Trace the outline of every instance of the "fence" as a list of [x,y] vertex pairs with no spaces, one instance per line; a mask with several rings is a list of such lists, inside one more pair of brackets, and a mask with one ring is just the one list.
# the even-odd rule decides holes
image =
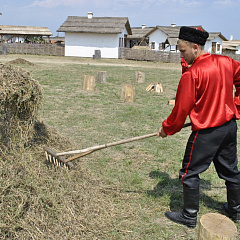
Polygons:
[[[62,56],[66,55],[65,54],[65,47],[61,45],[53,44],[35,44],[17,43],[12,43],[8,44],[1,44],[2,47],[0,49],[2,49],[0,52],[1,53],[2,52],[2,54],[8,53],[11,54],[23,54],[42,55]],[[3,48],[4,49],[6,49],[4,52]]]
[[125,48],[121,48],[120,51],[119,56],[120,54],[119,58],[124,59],[134,60],[145,61],[151,61],[171,63],[179,63],[180,61],[180,53],[172,52],[167,52],[150,50],[140,49]]
[[[180,53],[172,52],[168,52],[149,50],[141,49],[121,48],[120,51],[120,56],[119,58],[132,60],[147,61],[165,62],[168,63],[180,63]],[[231,54],[227,52],[224,52],[222,55],[228,56],[237,61],[240,61],[240,54]]]
[[[12,43],[10,44],[0,44],[0,54],[4,55],[8,54],[23,54],[42,55],[65,56],[65,45],[49,44],[36,44],[16,43]],[[142,49],[120,48],[119,53],[119,59],[125,59],[143,61],[152,61],[170,63],[180,63],[180,53],[172,52],[167,52],[150,50]],[[240,54],[233,54],[225,53],[222,55],[227,55],[235,60],[240,61]]]

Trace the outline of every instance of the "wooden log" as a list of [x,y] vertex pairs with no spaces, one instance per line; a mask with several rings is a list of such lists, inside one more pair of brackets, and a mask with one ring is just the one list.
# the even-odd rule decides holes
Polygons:
[[157,83],[154,88],[155,92],[159,93],[163,92],[163,88],[161,83]]
[[175,105],[175,100],[169,100],[168,103],[170,105]]
[[135,98],[135,87],[134,85],[124,84],[122,88],[121,99],[122,101],[127,102],[133,102]]
[[146,88],[146,92],[147,90],[148,92],[153,90],[154,88],[154,83],[150,83]]
[[105,71],[99,71],[97,74],[97,82],[100,83],[106,83],[107,81],[107,72]]
[[198,234],[198,240],[236,240],[237,234],[237,230],[236,226],[232,220],[225,216],[217,213],[208,213],[210,214],[203,215],[200,220]]
[[145,81],[145,72],[139,71],[135,71],[135,81],[138,83],[144,83]]
[[84,77],[83,90],[94,91],[96,86],[96,81],[94,76],[84,75]]

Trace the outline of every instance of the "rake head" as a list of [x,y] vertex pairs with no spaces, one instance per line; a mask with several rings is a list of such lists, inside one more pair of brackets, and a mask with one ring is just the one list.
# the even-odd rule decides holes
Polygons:
[[46,156],[46,160],[58,166],[63,166],[67,168],[69,168],[73,167],[73,164],[71,162],[67,162],[67,160],[62,156],[57,156],[57,153],[53,150],[46,146],[44,146],[45,156]]

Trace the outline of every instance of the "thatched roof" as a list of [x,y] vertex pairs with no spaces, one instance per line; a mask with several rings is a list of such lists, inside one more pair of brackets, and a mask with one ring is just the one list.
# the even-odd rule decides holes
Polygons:
[[223,41],[227,41],[227,39],[219,32],[209,32],[209,36],[208,40],[212,40],[219,36]]
[[166,43],[170,44],[172,46],[178,45],[178,44],[177,41],[178,43],[178,38],[176,38],[172,37],[174,38],[170,37],[168,39],[167,37]]
[[52,35],[52,34],[48,27],[44,27],[26,26],[20,26],[4,25],[0,25],[0,35],[23,35],[40,36],[48,36]]
[[[156,26],[153,30],[149,32],[146,36],[148,36],[152,33],[158,29],[160,30],[167,35],[167,39],[170,45],[176,45],[177,40],[179,35],[179,33],[181,26],[173,26],[175,27],[169,26]],[[214,32],[210,33],[209,31],[209,36],[208,40],[212,40],[217,37],[219,36],[221,38],[225,41],[228,40],[219,32]],[[188,27],[196,28],[200,28],[204,31],[205,31],[201,25],[197,26],[190,26]]]
[[223,49],[226,50],[236,51],[239,49],[237,49],[240,45],[240,40],[232,40],[228,41],[223,41],[222,44]]
[[132,35],[128,36],[127,35],[127,39],[131,40],[132,39],[136,40],[137,39],[144,39],[147,34],[155,28],[153,27],[133,27],[132,29],[131,27],[132,33]]
[[128,18],[126,17],[93,17],[93,18],[74,16],[69,16],[65,22],[61,25],[57,32],[68,32],[89,33],[106,33],[115,34],[122,33],[124,29],[125,26],[129,35],[131,35],[132,34],[131,29]]
[[[164,33],[169,37],[174,38],[178,38],[179,33],[180,29],[183,26],[173,26],[175,27],[169,26],[156,26],[152,31],[147,34],[147,36],[150,35],[150,34],[158,29],[162,31]],[[198,28],[202,28],[204,30],[202,27],[203,26],[198,25],[200,26],[191,26],[189,27]]]
[[[167,43],[173,46],[178,44],[177,43],[179,34],[179,33],[181,26],[177,26],[173,25],[175,26],[157,26],[151,31],[146,34],[146,37],[150,35],[152,33],[157,30],[159,30],[166,34],[167,35],[166,42]],[[203,26],[190,26],[194,28],[199,28],[199,27],[203,29],[204,30],[202,27]]]

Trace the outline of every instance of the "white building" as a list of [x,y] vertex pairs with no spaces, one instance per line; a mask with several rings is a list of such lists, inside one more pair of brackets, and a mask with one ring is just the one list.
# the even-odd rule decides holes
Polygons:
[[131,30],[128,18],[126,17],[93,17],[93,13],[88,13],[88,17],[69,16],[65,22],[63,23],[57,31],[60,32],[65,32],[65,56],[89,57],[93,57],[96,50],[100,50],[102,58],[119,58],[119,48],[126,47],[126,41],[127,35],[131,35]]
[[155,50],[166,51],[177,51],[177,41],[180,29],[180,27],[175,25],[176,24],[172,24],[172,26],[157,26],[145,36],[149,38],[149,44],[151,45],[151,49]]
[[205,46],[205,51],[206,51],[212,54],[222,54],[222,49],[223,51],[222,45],[223,47],[223,41],[224,41],[228,40],[220,33],[219,32],[213,33],[210,32],[209,34],[209,38],[208,38],[206,43]]

